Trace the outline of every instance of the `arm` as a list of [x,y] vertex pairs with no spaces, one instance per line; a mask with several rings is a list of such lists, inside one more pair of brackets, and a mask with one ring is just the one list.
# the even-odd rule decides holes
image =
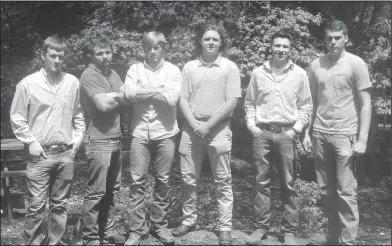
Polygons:
[[310,152],[311,150],[311,146],[312,144],[310,136],[310,129],[312,129],[313,125],[316,115],[318,105],[317,98],[317,92],[318,90],[317,81],[311,65],[308,77],[309,86],[311,94],[311,96],[313,104],[313,109],[310,118],[310,122],[307,128],[306,129],[304,137],[302,144],[303,144],[304,150]]
[[75,155],[81,144],[83,139],[83,135],[86,127],[85,124],[84,117],[84,113],[83,109],[80,104],[79,88],[78,88],[74,110],[73,117],[73,129],[74,129],[73,133],[73,137],[72,144],[73,144],[72,151],[72,157],[75,157]]
[[14,133],[17,138],[24,143],[29,145],[29,153],[33,160],[39,159],[41,155],[46,159],[46,155],[41,145],[33,135],[28,124],[28,112],[30,102],[29,97],[29,93],[21,81],[16,87],[16,89],[11,106],[10,111],[10,115],[11,125]]
[[100,93],[92,96],[91,98],[93,102],[96,106],[99,111],[105,112],[109,112],[119,107],[122,102],[124,98],[124,94],[120,92],[112,92],[108,93]]
[[161,93],[162,89],[163,88],[147,88],[141,87],[138,83],[138,82],[137,64],[133,64],[129,69],[126,76],[124,86],[119,90],[125,92],[125,97],[131,101],[132,102],[144,100],[150,98],[159,93]]
[[159,103],[163,103],[167,104],[172,107],[176,105],[179,98],[182,87],[182,76],[180,71],[178,67],[174,66],[171,69],[169,74],[170,78],[168,79],[162,92],[153,96],[152,99],[158,102]]
[[196,129],[199,125],[198,121],[195,118],[190,108],[189,104],[188,99],[185,98],[181,96],[179,99],[179,108],[185,119],[191,127],[192,129]]
[[256,111],[257,90],[256,76],[255,72],[253,72],[249,83],[244,102],[245,113],[245,117],[247,124],[248,129],[251,133],[253,137],[258,137],[261,133],[261,129],[256,126],[256,114],[255,109]]
[[360,104],[360,114],[359,121],[360,125],[359,130],[359,135],[358,139],[353,148],[353,152],[355,156],[356,155],[364,154],[366,150],[366,146],[367,142],[371,118],[371,100],[370,89],[365,89],[367,90],[362,90],[358,92],[358,96]]
[[302,82],[299,89],[298,94],[297,109],[298,107],[298,119],[294,126],[293,127],[294,131],[298,133],[302,132],[304,126],[308,123],[313,111],[313,106],[311,94],[309,86],[309,82],[306,73],[305,73],[301,75],[302,79]]

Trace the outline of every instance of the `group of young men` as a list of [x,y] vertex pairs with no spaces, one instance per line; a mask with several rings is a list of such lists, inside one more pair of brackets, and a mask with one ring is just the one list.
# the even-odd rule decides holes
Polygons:
[[[113,49],[110,39],[102,34],[90,39],[84,52],[91,61],[79,80],[72,75],[61,71],[68,50],[65,41],[55,36],[47,38],[44,42],[42,54],[43,69],[18,82],[11,108],[11,123],[16,137],[28,145],[31,158],[27,165],[27,188],[31,201],[25,221],[23,234],[26,244],[61,244],[67,220],[66,207],[70,194],[74,170],[74,157],[79,147],[84,144],[88,163],[87,188],[82,207],[82,239],[84,244],[96,245],[107,243],[137,245],[150,234],[165,244],[175,244],[175,237],[182,236],[195,229],[197,220],[197,186],[204,156],[208,155],[215,187],[218,211],[219,244],[231,245],[233,198],[230,160],[232,137],[230,118],[241,95],[240,72],[236,64],[226,58],[227,36],[223,27],[209,23],[197,31],[195,41],[198,58],[185,64],[182,70],[164,59],[166,40],[162,33],[152,31],[143,35],[142,44],[145,54],[145,61],[130,66],[123,84],[119,75],[111,68]],[[294,138],[305,130],[304,148],[313,151],[317,177],[328,218],[328,233],[309,238],[311,244],[355,244],[359,216],[356,195],[357,184],[353,158],[365,152],[371,113],[370,92],[371,85],[367,68],[363,60],[345,50],[345,45],[348,40],[346,24],[333,20],[325,27],[325,37],[328,53],[316,59],[310,67],[309,75],[289,59],[294,40],[289,34],[280,31],[271,37],[272,58],[253,71],[245,99],[246,124],[253,137],[254,161],[257,171],[253,193],[254,223],[255,230],[246,240],[248,244],[259,244],[268,234],[270,218],[270,164],[274,154],[280,178],[283,213],[280,232],[285,244],[298,244],[294,236],[299,223],[297,194],[293,188],[294,178]],[[130,171],[131,183],[129,191],[130,201],[127,209],[129,230],[127,239],[114,231],[115,220],[114,193],[119,190],[121,178],[121,135],[120,112],[132,110],[131,122]],[[177,121],[177,105],[184,118],[179,149],[182,180],[182,204],[183,222],[176,228],[170,231],[167,226],[169,179],[176,147],[175,137],[180,131]],[[150,211],[150,229],[146,225],[145,207],[147,176],[150,169],[154,173],[155,183]],[[50,203],[46,238],[41,243],[42,222],[48,196]]]

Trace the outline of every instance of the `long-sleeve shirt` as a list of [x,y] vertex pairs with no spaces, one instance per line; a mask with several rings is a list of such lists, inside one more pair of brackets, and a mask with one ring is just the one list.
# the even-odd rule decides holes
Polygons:
[[308,79],[306,71],[290,61],[280,77],[278,81],[272,73],[269,60],[261,66],[257,68],[253,71],[246,95],[244,104],[246,115],[246,119],[248,127],[261,123],[268,124],[294,124],[293,128],[300,133],[304,126],[309,122],[312,111],[312,102]]
[[[162,60],[162,62],[154,69],[148,66],[145,62],[132,65],[128,70],[125,81],[125,87],[128,91],[130,96],[128,98],[133,104],[133,111],[131,121],[131,132],[133,137],[154,140],[158,140],[174,136],[179,132],[177,121],[177,109],[176,105],[182,88],[182,75],[178,67],[166,61]],[[158,88],[163,87],[163,95],[167,102],[159,105],[150,98],[140,100],[136,100],[136,96],[140,88]]]
[[56,144],[71,144],[75,138],[82,138],[85,130],[85,124],[83,116],[83,111],[80,106],[79,97],[79,81],[75,76],[61,72],[59,76],[59,83],[55,89],[49,85],[50,79],[43,69],[28,76],[17,84],[15,93],[10,110],[11,123],[15,136],[24,143],[27,144],[37,141],[43,146],[48,146]]

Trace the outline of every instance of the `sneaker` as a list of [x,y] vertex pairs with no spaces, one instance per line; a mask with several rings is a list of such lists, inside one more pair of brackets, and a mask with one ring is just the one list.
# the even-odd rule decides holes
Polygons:
[[338,239],[336,239],[326,238],[328,237],[324,234],[317,234],[308,238],[308,241],[310,245],[337,245],[339,244]]
[[171,232],[166,228],[160,228],[160,229],[152,231],[151,232],[150,234],[160,241],[165,245],[171,245],[175,243],[175,241],[174,237],[173,237]]
[[285,245],[301,245],[296,239],[294,235],[294,233],[284,233],[284,237],[283,238]]
[[140,235],[133,233],[131,233],[128,238],[127,241],[123,244],[126,245],[139,245],[143,239],[144,239],[148,238],[148,234],[144,235]]
[[196,229],[196,225],[191,226],[183,224],[182,224],[176,228],[172,231],[172,235],[176,237],[181,236],[183,236],[192,231]]
[[232,240],[231,231],[219,231],[219,244],[222,245],[231,245]]
[[261,241],[267,237],[267,231],[266,231],[262,229],[258,229],[255,231],[250,235],[246,238],[246,243],[250,245],[256,245],[260,243],[261,243]]

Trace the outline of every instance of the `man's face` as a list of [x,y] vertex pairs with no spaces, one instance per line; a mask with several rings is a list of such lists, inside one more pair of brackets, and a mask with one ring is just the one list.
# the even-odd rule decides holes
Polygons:
[[43,66],[46,72],[56,73],[60,72],[63,64],[65,60],[65,52],[64,50],[60,51],[48,47],[46,53],[42,54]]
[[101,67],[109,67],[112,61],[112,51],[110,47],[110,46],[103,47],[96,45],[93,50],[93,54],[91,56],[92,61],[96,66]]
[[272,54],[272,59],[275,61],[286,61],[288,58],[291,47],[291,45],[290,40],[286,38],[281,38],[279,37],[274,39],[271,46]]
[[327,48],[330,54],[339,54],[345,49],[345,45],[348,41],[348,36],[343,34],[343,30],[339,31],[326,30],[325,41]]
[[219,53],[220,48],[222,45],[222,44],[220,36],[218,32],[213,30],[208,30],[210,31],[205,32],[200,41],[200,42],[202,49],[202,53],[206,55],[218,55]]
[[143,46],[143,49],[145,53],[146,61],[147,59],[147,64],[158,64],[163,57],[163,52],[164,54],[163,48],[157,43],[159,42],[152,42],[151,44],[147,44]]

